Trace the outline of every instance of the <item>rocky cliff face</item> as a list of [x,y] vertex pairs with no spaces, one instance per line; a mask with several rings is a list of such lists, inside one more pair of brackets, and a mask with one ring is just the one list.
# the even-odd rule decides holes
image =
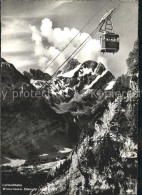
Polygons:
[[13,64],[7,62],[6,60],[2,59],[1,60],[1,82],[8,85],[10,87],[14,86],[17,82],[22,82],[29,83],[30,80],[19,72],[14,66]]
[[13,91],[15,91],[15,96],[17,91],[17,94],[21,94],[21,98],[20,102],[24,102],[25,100],[25,98],[23,96],[24,91],[36,90],[35,89],[30,83],[30,80],[19,72],[14,66],[13,64],[7,62],[6,60],[2,59],[1,60],[1,97],[2,105],[1,103],[2,108],[4,105],[5,109],[9,106],[11,107],[14,105],[19,105],[19,101],[14,101],[14,95]]
[[[3,156],[14,158],[20,158],[24,159],[36,155],[52,153],[57,152],[64,149],[64,147],[72,147],[74,143],[74,139],[71,133],[71,129],[75,127],[78,129],[77,125],[73,121],[73,117],[68,115],[61,115],[55,112],[49,105],[46,101],[43,94],[39,91],[32,85],[27,77],[23,75],[11,64],[2,59],[1,71],[2,75],[2,91],[5,95],[5,99],[2,95],[1,97],[2,101],[2,114],[1,118],[2,124],[2,150]],[[75,134],[76,139],[78,134]]]
[[[40,71],[31,70],[30,72],[34,79],[32,79],[20,73],[13,65],[2,59],[1,69],[2,73],[2,91],[5,95],[5,98],[2,97],[2,146],[3,154],[9,157],[26,158],[38,154],[56,152],[65,147],[72,147],[75,142],[77,141],[80,134],[80,128],[77,122],[80,116],[87,115],[92,115],[92,113],[97,112],[99,103],[97,101],[97,97],[90,97],[90,92],[92,93],[95,85],[102,89],[104,89],[114,77],[110,72],[106,71],[104,65],[91,61],[81,64],[76,60],[71,60],[62,70],[58,75],[49,82],[45,77],[46,75]],[[36,97],[35,95],[37,91],[40,96]],[[31,97],[31,91],[32,91],[35,96]],[[43,78],[44,75],[44,80],[34,80]],[[48,141],[48,147],[45,146]],[[96,84],[100,81],[100,85]]]
[[[137,166],[137,106],[138,102],[137,91],[138,90],[137,83],[138,76],[135,72],[133,75],[125,75],[121,78],[116,80],[110,71],[107,70],[103,64],[90,61],[81,64],[76,60],[71,60],[63,69],[56,74],[56,76],[49,81],[45,80],[23,81],[36,91],[44,91],[43,97],[39,98],[25,98],[23,103],[20,99],[18,108],[15,103],[10,103],[6,107],[3,103],[3,108],[8,108],[2,110],[2,148],[4,154],[19,157],[27,157],[39,154],[57,152],[65,147],[73,147],[72,151],[67,157],[49,166],[47,163],[48,170],[44,182],[39,183],[37,192],[33,191],[32,194],[37,195],[78,195],[89,195],[93,194],[104,195],[114,195],[133,193],[134,195],[136,190]],[[10,84],[3,82],[7,86]]]
[[65,102],[68,102],[73,99],[76,95],[77,94],[82,95],[89,90],[93,89],[97,90],[98,89],[105,89],[109,83],[111,81],[115,79],[111,72],[107,70],[106,69],[104,65],[100,63],[96,63],[95,61],[86,61],[85,63],[81,64],[76,60],[71,60],[51,81],[50,90],[51,101],[58,104]]
[[28,77],[31,81],[31,79],[36,80],[46,80],[47,81],[51,79],[51,76],[49,74],[45,73],[38,69],[30,69],[30,71],[29,72],[25,71],[24,72],[24,76]]
[[[75,117],[75,123],[77,123],[82,131],[78,143],[65,161],[59,165],[51,168],[48,174],[46,182],[37,192],[33,192],[34,195],[45,195],[70,194],[68,195],[77,194],[86,195],[97,194],[101,195],[124,194],[136,194],[137,176],[137,112],[138,100],[137,93],[138,89],[136,80],[137,74],[134,75],[127,75],[124,77],[128,77],[127,87],[125,93],[118,96],[116,94],[112,97],[105,96],[94,104],[92,103],[94,98],[90,97],[90,104],[84,100],[83,102],[80,97],[77,99],[78,103],[82,102],[80,107],[78,106],[76,111],[70,113]],[[66,103],[66,108],[70,108],[69,106],[70,102]],[[88,112],[86,112],[85,106],[87,103]],[[107,88],[102,85],[102,90]],[[57,108],[61,110],[61,105]],[[87,90],[87,95],[89,98],[89,94]],[[118,81],[114,84],[117,85]]]

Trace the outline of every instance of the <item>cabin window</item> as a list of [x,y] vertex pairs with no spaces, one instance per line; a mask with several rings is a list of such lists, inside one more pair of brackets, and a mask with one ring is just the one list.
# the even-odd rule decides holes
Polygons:
[[111,37],[111,42],[116,42],[117,41],[115,37]]
[[106,41],[110,41],[110,37],[106,37]]

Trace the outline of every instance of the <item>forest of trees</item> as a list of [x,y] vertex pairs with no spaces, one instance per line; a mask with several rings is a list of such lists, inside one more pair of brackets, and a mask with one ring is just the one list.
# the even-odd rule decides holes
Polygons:
[[138,67],[139,52],[138,41],[138,39],[134,44],[133,49],[129,54],[128,58],[126,62],[128,67],[128,73],[132,74],[137,73],[139,68]]

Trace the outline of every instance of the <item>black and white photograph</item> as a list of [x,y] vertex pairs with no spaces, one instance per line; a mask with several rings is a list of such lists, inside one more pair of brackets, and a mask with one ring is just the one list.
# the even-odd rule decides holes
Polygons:
[[139,84],[139,53],[138,20],[139,0],[1,0],[1,7],[1,177],[1,195],[137,195],[138,186],[138,104],[140,95]]

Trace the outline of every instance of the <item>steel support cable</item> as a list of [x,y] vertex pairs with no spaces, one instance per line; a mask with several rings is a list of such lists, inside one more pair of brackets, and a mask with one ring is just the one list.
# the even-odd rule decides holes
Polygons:
[[90,34],[88,36],[77,48],[78,49],[74,49],[76,50],[66,59],[62,65],[58,67],[58,68],[52,76],[53,77],[62,66],[74,55],[77,51],[87,40],[91,38],[92,33],[94,33],[97,29],[98,31],[98,29],[100,25],[99,25],[94,29],[96,30],[92,30],[94,31]]
[[[89,35],[85,40],[85,42],[84,40],[78,48],[77,46],[77,49],[71,54],[72,55],[68,57],[66,61],[65,59],[65,61],[55,72],[52,76],[54,76],[61,67],[75,54],[76,56],[78,52],[84,47],[91,37],[92,36],[96,33],[97,29],[100,27],[101,23],[100,23],[92,33],[90,34]],[[118,6],[116,8],[114,12],[116,12],[117,8],[120,9],[118,8],[122,2],[120,2]],[[80,46],[84,45],[83,46],[83,47]],[[74,53],[77,52],[76,54]]]
[[[75,54],[73,57],[75,57],[83,48],[91,38],[90,36],[90,39],[85,42],[82,46]],[[92,33],[92,36],[97,32],[98,28],[94,33],[93,35]]]
[[45,72],[48,67],[58,58],[61,54],[70,44],[82,31],[94,18],[108,3],[108,2],[104,4],[104,6],[99,9],[91,19],[90,17],[90,20],[83,26],[79,32],[79,33],[76,34],[71,40],[60,52],[46,67],[43,72]]
[[[86,40],[80,49],[76,53],[73,57],[75,57],[83,48],[90,39]],[[117,8],[116,8],[117,10],[114,11],[115,12],[118,11],[118,10],[121,6],[120,5],[122,2],[119,3],[119,5],[117,6]],[[93,36],[97,32],[97,28],[96,31],[91,33],[91,36]],[[102,25],[100,24],[100,25]],[[118,9],[117,8],[118,8]],[[99,27],[99,26],[98,26]],[[91,37],[90,38],[91,38]]]

